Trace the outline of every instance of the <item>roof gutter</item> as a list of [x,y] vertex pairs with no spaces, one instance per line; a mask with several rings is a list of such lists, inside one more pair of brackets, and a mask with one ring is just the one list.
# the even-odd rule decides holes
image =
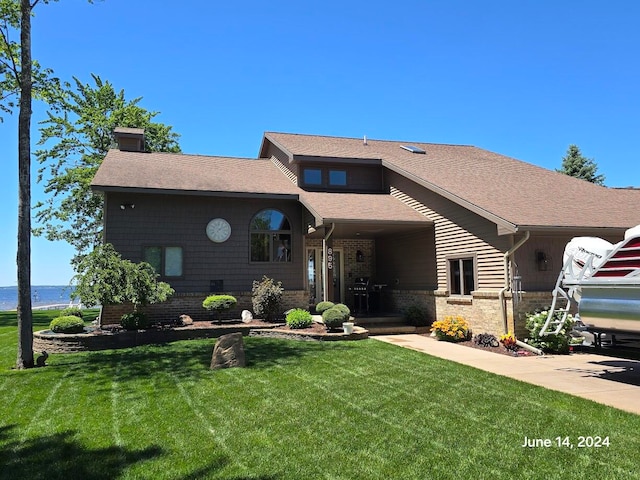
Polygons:
[[505,299],[505,293],[509,290],[510,286],[509,263],[510,258],[530,237],[530,231],[526,230],[524,233],[524,237],[521,239],[504,254],[503,263],[504,261],[504,277],[505,281],[504,286],[499,292],[499,299],[501,307],[501,311],[503,320],[503,330],[505,334],[508,333],[508,323]]

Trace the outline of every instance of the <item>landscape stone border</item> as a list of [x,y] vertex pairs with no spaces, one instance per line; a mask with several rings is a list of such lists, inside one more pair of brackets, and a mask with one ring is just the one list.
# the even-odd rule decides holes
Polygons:
[[128,331],[109,329],[101,329],[97,327],[87,327],[85,333],[71,334],[54,333],[49,330],[45,330],[34,332],[33,348],[36,353],[43,351],[50,353],[68,353],[126,348],[151,344],[167,343],[175,341],[208,338],[216,338],[226,334],[239,332],[246,336],[255,336],[313,341],[359,340],[368,338],[368,331],[360,327],[354,327],[353,334],[346,334],[339,332],[312,333],[285,329],[282,324],[270,325],[249,325],[242,323],[228,323],[221,325],[211,324],[211,322],[195,322],[190,326]]

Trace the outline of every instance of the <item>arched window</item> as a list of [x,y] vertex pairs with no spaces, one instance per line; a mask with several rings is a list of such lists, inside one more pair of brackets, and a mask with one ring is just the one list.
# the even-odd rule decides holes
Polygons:
[[278,210],[272,209],[265,209],[256,214],[253,218],[250,225],[250,257],[252,262],[291,262],[291,228],[290,223],[286,216]]

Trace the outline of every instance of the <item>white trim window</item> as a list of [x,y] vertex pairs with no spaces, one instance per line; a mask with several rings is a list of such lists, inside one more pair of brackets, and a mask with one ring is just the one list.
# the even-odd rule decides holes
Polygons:
[[450,258],[448,262],[449,291],[451,295],[466,296],[470,296],[472,291],[476,290],[476,280],[475,257],[471,256],[470,257]]

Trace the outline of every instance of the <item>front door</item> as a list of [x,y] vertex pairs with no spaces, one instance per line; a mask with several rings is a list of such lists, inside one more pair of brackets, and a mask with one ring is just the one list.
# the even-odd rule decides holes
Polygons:
[[[309,296],[309,305],[315,305],[323,300],[324,289],[323,274],[324,270],[323,265],[323,252],[322,248],[307,248],[307,276]],[[343,303],[344,299],[344,274],[342,250],[333,248],[334,259],[333,274],[334,298],[327,300],[337,303]]]

